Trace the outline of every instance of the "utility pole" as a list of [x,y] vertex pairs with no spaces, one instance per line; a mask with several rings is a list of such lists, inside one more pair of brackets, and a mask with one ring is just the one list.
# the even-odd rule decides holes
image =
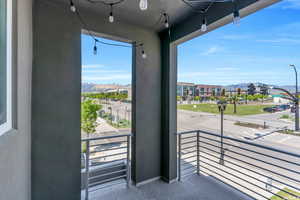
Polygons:
[[224,111],[226,110],[227,102],[223,100],[219,100],[221,101],[218,101],[218,105],[219,111],[221,114],[221,144],[220,155],[220,159],[219,163],[222,165],[224,165],[224,157],[225,153],[223,144],[224,130],[223,131],[224,127],[223,125],[224,117]]
[[299,104],[298,89],[298,75],[297,70],[295,65],[292,64],[289,66],[293,67],[295,74],[296,79],[295,88],[296,89],[295,92],[296,90],[295,95],[296,99],[295,104],[295,130],[298,131],[299,131]]

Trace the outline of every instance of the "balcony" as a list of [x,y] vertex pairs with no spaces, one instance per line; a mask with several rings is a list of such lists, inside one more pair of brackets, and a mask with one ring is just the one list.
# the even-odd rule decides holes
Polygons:
[[[121,135],[117,135],[100,137],[94,138],[82,139],[82,144],[85,150],[82,158],[82,185],[81,200],[91,200],[104,199],[109,200],[120,199],[124,200],[141,199],[148,200],[155,199],[159,200],[168,199],[200,199],[213,200],[222,198],[224,200],[246,199],[249,198],[237,190],[218,181],[211,176],[204,174],[198,175],[192,174],[188,177],[184,177],[181,182],[175,182],[171,184],[168,184],[160,180],[156,180],[146,185],[136,187],[131,184],[130,172],[131,170],[131,162],[129,153],[130,149],[131,134],[125,134]],[[194,167],[192,162],[189,164]]]
[[91,199],[147,199],[209,199],[213,200],[222,198],[223,200],[246,199],[271,199],[275,197],[280,199],[289,200],[290,198],[299,199],[300,184],[300,155],[293,153],[226,136],[222,137],[218,134],[199,130],[178,133],[178,181],[170,184],[157,180],[143,186],[136,187],[132,185],[130,176],[131,172],[130,146],[131,134],[109,136],[97,138],[83,139],[82,142],[87,145],[86,156],[84,162],[87,167],[82,170],[82,199],[86,200]]

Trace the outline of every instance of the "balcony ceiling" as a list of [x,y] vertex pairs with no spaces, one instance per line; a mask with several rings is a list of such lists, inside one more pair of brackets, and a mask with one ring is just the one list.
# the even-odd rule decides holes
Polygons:
[[[126,0],[119,4],[114,6],[114,12],[115,20],[118,21],[132,24],[157,31],[163,30],[163,19],[159,24],[158,22],[162,12],[167,12],[170,17],[170,24],[174,24],[178,23],[183,20],[189,16],[196,14],[192,9],[181,0],[148,0],[148,9],[145,11],[141,11],[139,8],[139,0]],[[80,9],[89,10],[93,12],[98,13],[104,17],[108,16],[110,12],[110,7],[102,4],[103,3],[91,3],[86,0],[72,0]],[[189,0],[192,1],[197,1],[192,3],[194,7],[200,10],[205,8],[209,5],[211,0]],[[69,4],[69,0],[57,0],[55,1],[63,2]],[[105,0],[106,3],[116,2],[116,0]],[[227,0],[218,0],[218,4],[222,4],[222,2]]]

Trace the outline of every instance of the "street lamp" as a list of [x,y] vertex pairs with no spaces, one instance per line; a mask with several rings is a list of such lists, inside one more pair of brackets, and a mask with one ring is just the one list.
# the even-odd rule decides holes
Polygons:
[[219,111],[221,114],[221,154],[219,163],[222,165],[224,165],[224,154],[225,154],[223,146],[223,134],[224,136],[223,132],[224,134],[223,127],[223,123],[224,119],[223,121],[224,111],[226,110],[227,102],[226,100],[219,100],[217,104],[218,106]]
[[284,92],[289,96],[284,98],[287,99],[293,102],[295,106],[296,111],[295,112],[295,131],[299,131],[299,98],[296,92],[295,96],[288,91],[286,89],[274,87],[270,87],[270,89],[279,90]]
[[296,95],[298,95],[298,77],[297,73],[298,75],[296,67],[294,64],[291,64],[289,65],[291,68],[292,66],[295,72],[296,82],[295,86],[296,90]]

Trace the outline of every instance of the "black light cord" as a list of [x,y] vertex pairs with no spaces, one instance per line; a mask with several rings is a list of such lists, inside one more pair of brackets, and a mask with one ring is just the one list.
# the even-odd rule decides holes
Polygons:
[[[83,18],[78,9],[76,9],[75,13],[76,15],[83,27],[87,32],[90,37],[95,41],[95,47],[97,43],[106,45],[122,47],[130,48],[135,47],[140,47],[144,45],[145,44],[141,43],[133,45],[125,45],[112,43],[104,42],[98,39],[94,36],[90,30],[88,25]],[[71,1],[73,0],[69,0]]]
[[210,1],[209,5],[205,8],[200,10],[194,7],[191,2],[189,2],[186,0],[182,0],[182,2],[188,6],[195,12],[203,14],[207,13],[210,8],[212,7],[216,0],[214,0]]
[[101,3],[101,4],[109,6],[110,5],[116,5],[124,2],[126,0],[120,0],[113,2],[108,2],[101,0],[85,0],[87,1],[94,4]]

